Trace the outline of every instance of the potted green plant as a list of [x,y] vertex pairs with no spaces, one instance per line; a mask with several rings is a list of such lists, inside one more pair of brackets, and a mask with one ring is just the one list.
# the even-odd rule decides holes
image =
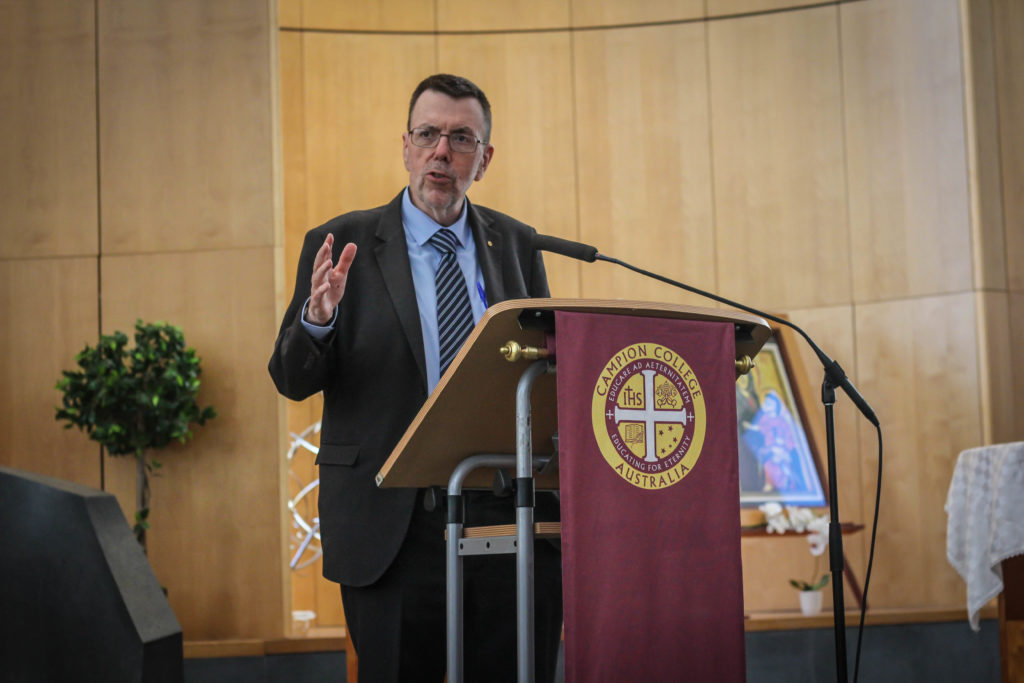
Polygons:
[[164,322],[148,323],[136,320],[133,348],[128,348],[128,336],[119,331],[101,336],[96,347],[87,346],[74,357],[79,370],[65,371],[55,387],[63,393],[62,407],[56,408],[56,419],[66,421],[65,428],[78,427],[114,456],[134,455],[137,467],[136,496],[137,509],[134,530],[137,539],[145,551],[150,499],[149,475],[162,465],[152,457],[152,451],[164,448],[173,440],[184,443],[193,436],[190,425],[194,423],[201,425],[217,415],[213,407],[200,408],[196,400],[200,384],[200,360],[194,349],[186,347],[182,330]]
[[[799,598],[801,610],[804,615],[811,616],[821,612],[823,599],[822,590],[828,585],[830,577],[828,573],[823,573],[816,581],[815,579],[818,575],[820,559],[824,549],[815,555],[813,545],[810,550],[815,557],[815,565],[810,581],[795,579],[789,579],[790,585],[800,591]],[[811,533],[808,537],[815,534]]]

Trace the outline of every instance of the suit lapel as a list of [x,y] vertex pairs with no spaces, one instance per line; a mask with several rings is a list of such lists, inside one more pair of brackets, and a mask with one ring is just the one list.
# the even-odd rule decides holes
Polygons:
[[469,208],[469,221],[476,247],[477,259],[480,265],[486,292],[488,306],[507,299],[501,271],[502,254],[504,247],[504,235],[493,226],[493,221],[483,215],[470,203]]
[[423,386],[427,384],[426,368],[422,332],[404,229],[402,224],[401,209],[402,193],[385,208],[377,227],[376,234],[378,242],[374,252],[393,306],[418,366]]

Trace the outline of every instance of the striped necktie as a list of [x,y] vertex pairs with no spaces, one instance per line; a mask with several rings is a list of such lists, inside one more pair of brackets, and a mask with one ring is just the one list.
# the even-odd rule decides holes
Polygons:
[[455,250],[458,242],[454,233],[446,228],[441,228],[427,241],[441,253],[441,260],[435,278],[437,297],[437,315],[439,346],[440,375],[443,375],[473,327],[473,315],[466,282],[456,257]]

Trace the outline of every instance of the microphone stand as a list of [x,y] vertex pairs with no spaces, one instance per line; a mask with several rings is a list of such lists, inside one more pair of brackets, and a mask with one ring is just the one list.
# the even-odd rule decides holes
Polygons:
[[834,629],[837,681],[846,683],[848,679],[843,574],[844,561],[841,527],[839,520],[834,420],[835,388],[842,388],[868,420],[878,428],[879,422],[872,409],[854,387],[839,364],[824,353],[805,331],[789,321],[720,296],[631,265],[617,259],[600,254],[595,247],[548,236],[536,235],[533,247],[589,262],[600,260],[619,265],[640,274],[701,296],[770,320],[794,330],[802,336],[818,357],[823,366],[822,401],[825,411],[829,502],[829,536],[830,570],[832,577]]
[[845,630],[845,611],[842,573],[844,561],[841,526],[838,520],[838,499],[835,442],[834,419],[835,388],[827,372],[823,379],[821,395],[825,413],[830,522],[829,520],[829,555],[832,580],[834,634],[837,676],[838,683],[846,683],[848,674]]

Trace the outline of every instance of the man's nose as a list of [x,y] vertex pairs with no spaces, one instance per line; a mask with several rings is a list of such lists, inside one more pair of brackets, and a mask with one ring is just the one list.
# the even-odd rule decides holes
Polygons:
[[448,135],[442,135],[439,140],[435,149],[435,156],[446,158],[450,158],[451,152]]

